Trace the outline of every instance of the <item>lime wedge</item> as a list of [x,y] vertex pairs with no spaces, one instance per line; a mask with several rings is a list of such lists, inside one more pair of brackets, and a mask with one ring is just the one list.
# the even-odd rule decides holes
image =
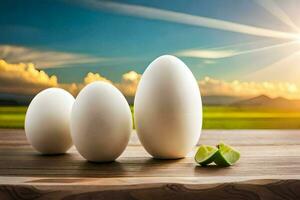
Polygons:
[[214,161],[218,166],[230,166],[237,162],[238,161],[240,157],[240,153],[232,147],[223,143],[219,143],[221,144],[217,145],[218,149],[219,149],[215,156]]
[[218,151],[218,149],[216,147],[207,145],[201,145],[198,149],[196,154],[195,157],[195,161],[201,165],[204,166],[209,164],[213,162],[216,154]]

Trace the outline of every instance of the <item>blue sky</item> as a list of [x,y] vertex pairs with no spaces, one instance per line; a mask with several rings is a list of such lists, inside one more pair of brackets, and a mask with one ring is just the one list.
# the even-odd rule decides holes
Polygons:
[[[190,68],[198,80],[202,79],[206,76],[227,80],[249,80],[294,81],[297,77],[290,76],[287,80],[280,76],[282,66],[276,66],[277,62],[300,50],[299,42],[295,42],[298,34],[290,21],[296,26],[300,25],[299,15],[297,13],[300,7],[300,2],[295,0],[279,1],[273,0],[274,4],[260,4],[255,0],[207,0],[139,1],[135,0],[125,1],[113,1],[112,6],[105,1],[89,0],[62,1],[54,0],[30,0],[26,1],[18,0],[2,0],[0,8],[0,45],[9,45],[12,52],[17,47],[23,47],[26,54],[28,48],[37,54],[41,52],[55,52],[58,60],[60,52],[70,55],[74,60],[65,62],[65,58],[60,62],[46,61],[40,57],[36,67],[43,69],[49,74],[55,74],[62,83],[81,82],[87,72],[96,72],[114,81],[118,81],[124,73],[133,70],[141,74],[152,60],[162,54],[171,54],[179,56]],[[206,25],[198,25],[181,22],[180,14],[187,14],[195,17],[199,16],[204,18],[221,20],[220,28],[212,28],[210,24]],[[175,21],[171,18],[164,19],[164,14],[158,17],[154,14],[150,16],[142,12],[144,8],[155,8],[161,11],[174,11],[179,18]],[[253,27],[264,28],[253,34],[244,33],[250,29],[235,29],[234,25],[227,30],[223,22],[232,22]],[[275,64],[274,75],[268,71],[257,74],[257,72]],[[137,6],[141,14],[130,13],[131,6]],[[17,60],[18,53],[3,58],[13,61]],[[265,37],[266,30],[275,31]],[[30,61],[34,62],[37,55],[33,54]],[[286,63],[293,63],[292,67],[298,65],[294,60]],[[287,14],[288,18],[284,17],[282,13]],[[276,13],[271,13],[275,8]],[[129,7],[122,9],[124,5]],[[282,12],[277,11],[278,7]]]

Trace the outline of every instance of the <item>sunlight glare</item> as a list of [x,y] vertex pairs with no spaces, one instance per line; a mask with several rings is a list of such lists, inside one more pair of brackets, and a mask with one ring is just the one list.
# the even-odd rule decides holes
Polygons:
[[296,40],[299,44],[300,42],[300,34],[299,33]]

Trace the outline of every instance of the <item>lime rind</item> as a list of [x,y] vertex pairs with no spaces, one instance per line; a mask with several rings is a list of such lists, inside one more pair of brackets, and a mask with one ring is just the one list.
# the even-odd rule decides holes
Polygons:
[[216,165],[221,166],[227,167],[232,165],[236,163],[239,159],[240,157],[240,153],[232,147],[223,143],[219,143],[221,144],[217,145],[218,149],[218,152],[216,153],[214,161]]
[[219,149],[213,146],[205,145],[201,145],[198,149],[196,154],[195,157],[195,161],[201,165],[201,166],[205,166],[211,163],[215,160],[215,156]]

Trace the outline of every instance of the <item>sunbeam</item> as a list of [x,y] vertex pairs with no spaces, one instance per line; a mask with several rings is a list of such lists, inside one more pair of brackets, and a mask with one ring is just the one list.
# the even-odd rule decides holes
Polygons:
[[290,18],[273,0],[254,0],[254,1],[270,13],[274,16],[276,17],[282,22],[291,27],[294,31],[299,32],[300,32],[300,29]]
[[[271,80],[282,81],[286,81],[300,84],[300,81],[297,75],[298,74],[300,74],[300,70],[299,66],[300,60],[300,50],[295,52],[288,56],[286,56],[279,60],[269,65],[250,74],[244,77],[248,80],[259,81]],[[270,75],[272,75],[272,79],[271,77]]]
[[172,22],[190,25],[195,26],[204,27],[222,30],[240,33],[257,36],[284,39],[299,39],[297,34],[285,32],[262,28],[254,26],[246,25],[218,19],[193,15],[172,11],[149,7],[137,5],[120,3],[108,1],[86,0],[88,1],[81,0],[71,1],[76,2],[81,5],[88,7],[92,9],[107,10],[118,13],[155,20],[159,20]]
[[291,41],[293,42],[288,42],[272,45],[259,48],[252,49],[240,51],[233,49],[235,48],[228,49],[230,48],[226,48],[218,47],[220,48],[202,49],[193,49],[185,50],[175,53],[175,55],[182,57],[200,58],[215,59],[219,59],[233,57],[235,56],[258,52],[272,49],[296,44],[299,42],[297,41]]

